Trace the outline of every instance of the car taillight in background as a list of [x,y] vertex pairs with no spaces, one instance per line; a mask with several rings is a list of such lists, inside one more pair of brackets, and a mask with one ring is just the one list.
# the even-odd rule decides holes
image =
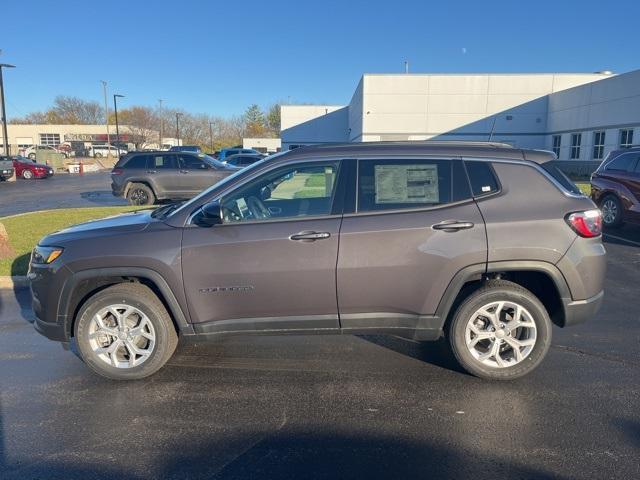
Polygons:
[[566,218],[567,222],[578,235],[587,238],[591,238],[599,236],[602,232],[602,215],[599,209],[587,210],[589,211],[571,213]]
[[114,168],[111,173],[111,175],[122,175],[124,172],[125,171],[121,168]]

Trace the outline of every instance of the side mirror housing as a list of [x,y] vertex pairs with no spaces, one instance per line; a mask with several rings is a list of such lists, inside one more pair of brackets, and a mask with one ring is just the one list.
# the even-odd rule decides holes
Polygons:
[[196,224],[206,227],[211,227],[223,223],[222,216],[222,211],[220,203],[218,201],[214,201],[206,204],[202,206],[199,212],[194,219]]

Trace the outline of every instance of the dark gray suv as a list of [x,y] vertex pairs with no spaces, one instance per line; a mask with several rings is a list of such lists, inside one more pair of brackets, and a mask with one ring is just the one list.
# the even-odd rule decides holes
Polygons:
[[199,153],[166,151],[149,152],[132,152],[122,157],[114,167],[111,173],[113,195],[126,198],[133,205],[152,205],[158,200],[170,200],[190,198],[225,177],[238,170],[235,166],[225,164],[207,155]]
[[512,379],[530,372],[541,362],[550,346],[552,323],[564,327],[582,322],[595,315],[602,300],[606,253],[601,241],[601,213],[551,162],[556,157],[548,152],[517,149],[498,144],[416,142],[332,145],[302,148],[272,156],[234,174],[187,202],[75,226],[44,237],[33,251],[29,270],[37,330],[52,339],[68,343],[73,338],[84,361],[97,373],[113,379],[138,379],[156,372],[173,354],[179,336],[214,337],[225,334],[331,333],[394,334],[417,340],[435,340],[445,335],[459,363],[471,374],[490,379]]

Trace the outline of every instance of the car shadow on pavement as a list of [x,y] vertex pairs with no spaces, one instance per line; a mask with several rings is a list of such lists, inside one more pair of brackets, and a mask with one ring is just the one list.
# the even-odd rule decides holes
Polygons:
[[519,464],[517,459],[506,458],[491,450],[480,451],[459,445],[441,445],[425,439],[384,435],[380,433],[359,435],[339,432],[287,432],[286,426],[281,430],[268,432],[230,433],[224,437],[201,441],[194,439],[173,450],[173,454],[160,456],[155,452],[146,451],[152,458],[144,459],[144,449],[138,456],[150,469],[145,473],[134,473],[130,465],[120,464],[117,457],[86,457],[55,461],[35,461],[14,466],[0,463],[0,473],[4,473],[3,479],[46,478],[62,478],[66,480],[96,478],[114,478],[130,480],[145,478],[179,479],[324,479],[433,478],[442,479],[455,478],[494,479],[498,478],[547,479],[562,480],[567,477]]
[[428,341],[421,342],[396,336],[367,336],[359,336],[359,337],[374,344],[388,349],[401,354],[439,367],[468,375],[459,365],[452,354],[448,344],[444,338],[434,341],[426,342]]

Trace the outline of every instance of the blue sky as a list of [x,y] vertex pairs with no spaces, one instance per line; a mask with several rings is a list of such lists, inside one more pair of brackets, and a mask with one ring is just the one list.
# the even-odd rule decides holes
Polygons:
[[168,107],[225,116],[240,113],[253,102],[264,106],[278,100],[297,102],[347,104],[362,73],[402,72],[404,59],[410,60],[410,72],[589,72],[605,69],[622,72],[640,68],[638,25],[640,2],[636,0],[611,2],[546,0],[518,1],[364,1],[354,0],[311,2],[299,1],[119,1],[7,1],[1,5],[0,62],[16,64],[18,68],[4,72],[9,118],[48,107],[56,95],[71,95],[102,102],[101,78],[109,82],[110,93],[123,93],[122,106],[137,104],[156,105],[160,97]]

